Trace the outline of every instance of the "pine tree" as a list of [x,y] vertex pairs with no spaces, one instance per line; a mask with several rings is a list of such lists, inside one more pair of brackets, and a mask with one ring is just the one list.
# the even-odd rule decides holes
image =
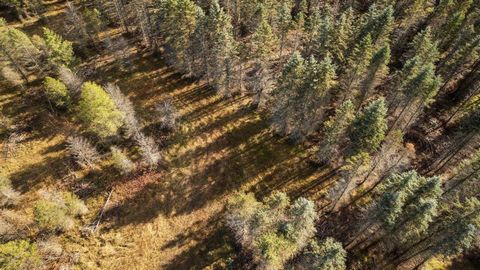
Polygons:
[[388,64],[390,60],[390,47],[387,45],[383,47],[374,54],[371,59],[367,70],[366,75],[361,84],[360,89],[361,89],[360,94],[358,101],[358,108],[360,108],[364,102],[368,97],[372,89],[384,79],[388,74],[389,69]]
[[341,145],[345,138],[346,133],[348,129],[355,117],[355,109],[353,103],[349,100],[347,100],[338,107],[335,112],[335,115],[330,117],[324,124],[323,131],[323,135],[319,145],[319,149],[317,153],[317,156],[320,162],[331,162],[335,160],[338,156],[340,151],[339,149]]
[[347,253],[342,246],[342,244],[334,239],[329,237],[324,240],[320,242],[315,241],[311,241],[309,245],[301,258],[300,264],[303,268],[302,269],[342,270],[346,269],[346,265]]
[[288,1],[286,1],[281,4],[279,8],[277,21],[276,23],[277,27],[276,28],[278,32],[277,35],[279,38],[279,56],[282,57],[283,55],[283,51],[286,46],[287,40],[288,35],[293,26],[293,22],[291,14],[291,7]]
[[28,36],[20,30],[8,26],[3,18],[0,18],[0,55],[4,56],[9,64],[11,64],[14,68],[22,77],[27,84],[28,81],[27,67],[32,67],[33,65],[35,69],[41,69],[38,59],[40,55],[40,51],[36,48]]
[[83,17],[85,20],[87,30],[91,35],[95,35],[97,41],[100,41],[100,33],[104,27],[104,23],[103,21],[101,12],[98,9],[94,8],[86,8],[83,12]]
[[71,100],[67,87],[60,81],[56,79],[47,76],[44,81],[44,85],[45,94],[47,98],[55,107],[60,108],[66,109],[70,107],[72,101]]
[[346,61],[348,50],[354,36],[355,27],[354,26],[354,12],[352,8],[348,8],[347,10],[343,12],[339,18],[336,23],[333,40],[331,43],[330,53],[331,53],[333,58],[339,63],[343,63]]
[[403,3],[397,4],[396,12],[400,14],[398,17],[402,19],[402,24],[404,24],[406,28],[410,27],[410,26],[414,25],[427,16],[433,11],[434,7],[433,3],[429,1],[421,0],[414,0]]
[[296,115],[293,120],[295,124],[293,132],[291,135],[295,140],[302,140],[314,130],[323,119],[325,110],[329,103],[332,89],[336,84],[336,75],[335,68],[329,55],[327,54],[325,58],[319,63],[312,56],[306,64],[305,75],[303,79],[303,83],[299,91],[299,97],[298,101],[295,105]]
[[225,96],[230,96],[237,91],[234,87],[238,85],[236,75],[239,74],[235,71],[237,63],[236,43],[233,36],[233,28],[230,22],[231,18],[225,13],[218,3],[218,1],[213,1],[210,6],[210,10],[206,20],[205,28],[207,36],[207,45],[209,58],[208,63],[210,66],[207,70],[211,73],[206,75],[209,78],[214,78],[214,83],[219,93]]
[[[308,46],[308,41],[307,43],[307,47],[315,47],[315,54],[322,57],[332,48],[335,36],[335,30],[334,19],[331,14],[327,13],[321,17],[319,22],[318,29],[315,34],[315,38],[312,40],[315,45]],[[307,49],[307,54],[309,51]]]
[[352,51],[347,60],[347,66],[349,67],[344,77],[343,87],[342,91],[344,92],[342,95],[347,98],[351,95],[352,90],[357,88],[362,78],[364,78],[367,71],[369,65],[371,61],[374,48],[372,42],[370,34],[368,34]]
[[43,30],[44,38],[47,49],[48,58],[51,64],[58,66],[63,65],[67,67],[71,67],[75,61],[75,58],[71,41],[62,40],[64,39],[61,36],[49,29],[44,27]]
[[433,245],[434,252],[448,256],[456,255],[461,253],[471,247],[474,243],[475,235],[480,229],[480,201],[474,197],[466,198],[463,203],[458,201],[453,202],[453,206],[447,213],[446,217],[441,222],[443,230],[441,230],[436,241],[436,245]]
[[240,193],[232,197],[228,204],[227,224],[233,231],[237,240],[243,247],[253,253],[255,260],[260,267],[267,269],[283,269],[285,262],[301,251],[301,250],[313,236],[315,232],[315,222],[318,217],[313,202],[303,198],[299,198],[291,205],[288,198],[284,193],[279,192],[275,192],[264,200],[264,202],[258,202],[251,193],[248,194]]
[[476,33],[473,26],[465,27],[468,29],[463,30],[459,38],[450,48],[447,55],[440,62],[438,66],[439,73],[446,79],[442,89],[446,87],[449,82],[458,74],[462,71],[462,67],[466,64],[477,58],[480,52],[480,34]]
[[352,129],[349,134],[352,145],[352,152],[356,153],[364,151],[367,152],[373,152],[379,147],[385,136],[385,133],[387,129],[386,115],[387,111],[384,98],[380,98],[369,103],[365,108],[355,119],[352,125]]
[[447,179],[446,182],[447,188],[445,192],[446,194],[450,193],[454,191],[460,192],[464,196],[472,191],[470,190],[477,190],[474,188],[476,184],[474,180],[480,178],[480,151],[477,151],[469,158],[463,161],[454,169],[453,176]]
[[252,38],[252,57],[255,63],[254,69],[255,73],[252,79],[252,86],[254,94],[253,103],[254,106],[258,106],[261,102],[263,96],[266,91],[267,94],[270,89],[269,83],[271,78],[270,63],[270,58],[277,49],[278,45],[278,41],[268,21],[266,15],[262,14],[260,22]]
[[117,108],[112,100],[105,91],[103,88],[92,82],[86,82],[82,87],[80,99],[78,106],[78,117],[82,122],[86,130],[94,133],[100,137],[105,138],[116,135],[118,130],[123,124],[124,115]]
[[189,60],[188,50],[192,46],[190,42],[197,25],[197,18],[199,11],[195,3],[190,0],[168,0],[164,1],[156,1],[159,10],[158,17],[160,35],[166,47],[166,52],[172,64],[181,71],[188,73],[191,71]]
[[382,196],[378,202],[378,220],[382,222],[382,228],[390,233],[389,238],[393,238],[403,244],[409,243],[413,240],[423,236],[428,230],[434,219],[437,215],[438,201],[442,192],[441,187],[441,182],[439,177],[432,177],[428,178],[420,176],[414,170],[400,174],[395,174],[382,183],[380,190]]
[[393,17],[393,8],[390,6],[384,9],[380,8],[374,4],[370,7],[368,12],[363,19],[364,23],[360,26],[359,33],[356,39],[360,41],[364,40],[369,34],[375,48],[379,48],[383,46],[389,42],[389,36],[393,29],[394,18]]
[[[435,97],[441,84],[441,78],[435,75],[435,66],[432,64],[428,64],[422,68],[422,70],[415,76],[408,81],[403,89],[403,93],[405,97],[403,110],[402,109],[392,125],[394,128],[396,124],[402,118],[405,112],[409,113],[410,115],[402,125],[403,132],[408,128],[412,121],[412,120],[416,118],[421,110],[433,102],[433,97]],[[413,111],[410,110],[411,106],[417,106]]]
[[291,130],[292,122],[296,113],[296,107],[295,103],[298,102],[301,87],[303,82],[303,78],[305,75],[305,61],[299,52],[294,52],[283,68],[282,73],[278,79],[277,85],[272,94],[273,99],[272,116],[272,125],[276,132],[283,136],[289,134]]
[[[405,63],[402,69],[396,73],[395,78],[396,82],[394,88],[397,89],[394,93],[389,104],[393,104],[393,107],[392,111],[395,112],[401,102],[397,99],[401,97],[407,84],[416,78],[421,71],[431,68],[429,65],[433,65],[439,60],[439,53],[437,47],[437,42],[434,42],[431,32],[431,29],[428,27],[417,34],[409,45],[410,48],[406,56],[408,60]],[[397,117],[392,128],[394,127],[399,118]]]
[[409,46],[411,48],[406,56],[410,56],[410,59],[416,58],[417,62],[416,62],[418,66],[428,65],[429,64],[433,64],[438,61],[439,57],[438,44],[434,39],[431,32],[431,28],[427,27],[416,35],[413,40]]

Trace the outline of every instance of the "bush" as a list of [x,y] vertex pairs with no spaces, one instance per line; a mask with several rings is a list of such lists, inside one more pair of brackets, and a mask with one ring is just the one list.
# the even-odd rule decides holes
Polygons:
[[31,223],[30,217],[8,209],[0,210],[0,241],[3,242],[13,240],[17,238],[24,237],[26,234],[28,228]]
[[111,160],[115,169],[116,169],[122,174],[128,174],[135,170],[135,166],[131,160],[119,149],[115,147],[111,147]]
[[45,198],[38,201],[34,209],[34,217],[35,221],[41,230],[53,232],[56,231],[66,231],[74,227],[74,221],[73,217],[86,214],[88,210],[84,203],[75,195],[69,192],[63,192],[61,193],[46,193],[44,196]]
[[0,207],[11,206],[16,205],[20,199],[20,194],[17,192],[12,188],[10,180],[8,178],[0,176]]
[[34,211],[34,218],[40,230],[53,232],[58,231],[66,231],[72,229],[74,225],[73,219],[67,215],[66,208],[58,203],[46,200],[39,200],[35,206]]
[[31,244],[27,241],[23,240],[19,240],[17,241],[13,241],[0,245],[0,269],[5,270],[32,270],[37,269],[40,265],[41,261],[41,257],[38,253],[37,248],[35,244]]
[[62,194],[64,203],[66,207],[67,211],[68,214],[72,216],[80,216],[85,215],[88,211],[88,209],[82,200],[80,199],[74,194],[70,192],[63,192]]
[[48,99],[53,105],[54,106],[58,108],[64,108],[64,109],[69,107],[71,103],[71,101],[68,90],[65,84],[61,82],[62,81],[50,77],[46,77],[44,81],[44,86],[45,94]]

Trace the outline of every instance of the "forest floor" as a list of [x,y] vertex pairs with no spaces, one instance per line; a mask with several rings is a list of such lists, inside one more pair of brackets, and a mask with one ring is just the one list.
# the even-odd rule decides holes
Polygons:
[[[132,46],[132,64],[128,71],[120,71],[113,67],[111,55],[101,53],[88,60],[95,68],[94,78],[99,83],[115,82],[134,103],[138,116],[145,124],[144,131],[160,143],[164,159],[160,168],[153,172],[143,172],[127,177],[118,176],[107,166],[90,171],[74,170],[67,156],[65,139],[75,131],[74,119],[66,114],[51,112],[41,96],[40,82],[32,82],[26,91],[0,86],[0,106],[2,113],[17,124],[17,139],[10,151],[2,153],[0,160],[0,173],[10,177],[15,188],[23,193],[26,213],[30,211],[41,190],[56,189],[73,191],[85,200],[90,211],[77,231],[58,236],[68,252],[80,254],[79,264],[81,269],[200,269],[221,263],[223,259],[235,254],[232,238],[223,225],[224,205],[229,196],[239,190],[252,191],[260,198],[275,190],[285,191],[292,197],[305,196],[316,200],[322,208],[325,187],[334,182],[330,168],[318,168],[309,163],[310,150],[295,146],[273,135],[266,120],[250,106],[251,98],[246,95],[223,99],[202,82],[183,78],[167,66],[160,57],[135,51]],[[180,114],[180,127],[170,137],[164,138],[156,131],[154,105],[166,99],[172,99]],[[94,235],[81,234],[81,228],[94,223],[111,189],[113,193],[99,228]],[[61,21],[61,14],[53,12],[48,25]],[[24,29],[28,32],[38,33],[39,25],[33,24]],[[2,140],[0,147],[7,150],[7,140]]]

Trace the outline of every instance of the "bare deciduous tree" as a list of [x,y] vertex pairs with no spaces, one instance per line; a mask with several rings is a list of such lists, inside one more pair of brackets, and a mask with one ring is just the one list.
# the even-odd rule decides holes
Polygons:
[[124,115],[124,125],[126,132],[127,137],[133,137],[140,132],[141,127],[135,115],[135,110],[133,105],[131,101],[123,94],[118,86],[114,84],[110,83],[105,86],[106,92],[110,95],[113,101],[117,107]]
[[74,98],[78,97],[83,81],[79,76],[70,69],[64,66],[60,66],[58,69],[58,76],[61,81],[66,85],[69,91],[70,97]]
[[173,102],[173,100],[169,99],[168,99],[156,105],[156,110],[158,114],[158,120],[162,129],[169,130],[173,130],[175,129],[177,125],[178,113],[176,108]]
[[100,155],[94,147],[89,143],[87,139],[79,136],[72,136],[67,139],[68,146],[67,148],[69,153],[80,166],[86,168],[88,167],[91,168],[95,167],[95,165],[100,159]]
[[159,162],[160,162],[161,156],[160,151],[159,153],[158,147],[153,138],[145,136],[143,133],[140,133],[135,136],[135,139],[140,149],[141,154],[143,162],[150,168],[154,168],[157,167]]

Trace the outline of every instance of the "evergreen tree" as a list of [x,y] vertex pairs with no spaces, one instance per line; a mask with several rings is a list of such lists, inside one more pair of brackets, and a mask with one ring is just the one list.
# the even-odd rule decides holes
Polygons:
[[414,171],[411,171],[400,174],[395,174],[382,183],[380,190],[382,196],[378,202],[378,220],[382,222],[382,227],[388,232],[390,232],[389,238],[395,239],[401,243],[404,244],[423,236],[428,230],[435,217],[437,216],[438,201],[442,192],[440,185],[441,185],[440,177],[432,177],[428,178],[420,176]]
[[272,124],[276,132],[283,136],[289,134],[293,124],[292,122],[297,112],[295,104],[298,100],[305,73],[305,61],[299,52],[294,52],[283,68],[282,73],[278,79],[276,88],[274,90],[272,95],[273,99],[272,116]]
[[190,42],[197,25],[197,18],[199,11],[199,9],[192,0],[168,0],[164,1],[156,1],[159,10],[158,17],[160,35],[166,47],[166,52],[171,63],[180,70],[187,73],[191,71],[189,60],[188,50],[192,46]]
[[335,112],[335,115],[330,117],[324,124],[323,131],[323,136],[320,142],[319,147],[317,154],[318,159],[322,162],[330,162],[335,160],[338,156],[340,151],[339,149],[347,131],[352,122],[355,117],[355,109],[353,103],[349,100],[347,100],[338,107]]
[[92,36],[92,34],[96,36],[97,41],[100,41],[100,32],[101,32],[104,25],[101,12],[98,9],[94,8],[86,8],[83,12],[83,16],[85,20],[87,30]]
[[299,101],[295,104],[297,113],[294,119],[295,126],[292,134],[290,135],[296,140],[302,140],[314,130],[323,119],[325,110],[329,103],[332,89],[336,84],[336,75],[335,68],[329,55],[327,54],[325,58],[319,63],[312,56],[306,64],[305,74],[301,88],[299,90]]
[[383,47],[374,54],[371,59],[367,70],[366,75],[362,82],[360,87],[361,91],[358,101],[358,108],[360,108],[364,102],[368,97],[372,89],[388,75],[388,64],[390,60],[390,47],[387,45]]
[[40,51],[36,48],[28,36],[20,30],[8,26],[3,18],[0,18],[0,55],[5,57],[8,63],[12,65],[16,71],[20,74],[26,83],[28,83],[28,78],[27,67],[33,67],[39,69],[41,68],[38,59],[40,55]]
[[[318,30],[314,32],[315,38],[312,40],[315,45],[311,45],[309,46],[307,41],[307,47],[315,47],[315,54],[323,57],[333,46],[333,42],[335,42],[335,31],[336,31],[334,23],[334,19],[331,14],[327,13],[328,14],[323,15],[320,20],[318,24]],[[307,54],[309,51],[307,48]]]
[[301,258],[300,266],[304,269],[341,270],[346,269],[346,263],[347,253],[343,248],[341,243],[332,238],[327,238],[321,242],[311,241],[309,245]]
[[213,1],[210,6],[210,10],[206,20],[205,30],[207,35],[207,45],[209,58],[208,63],[210,67],[207,70],[211,73],[206,75],[209,78],[214,78],[214,83],[219,93],[226,96],[230,96],[236,91],[235,87],[238,85],[236,75],[238,74],[235,70],[237,65],[236,46],[233,34],[233,28],[230,22],[231,18],[227,15],[219,5],[217,1]]
[[69,95],[69,93],[66,86],[60,81],[56,79],[47,76],[44,81],[44,88],[47,98],[55,107],[62,108],[68,108],[71,104],[71,99]]
[[357,40],[361,42],[363,40],[370,34],[372,43],[376,48],[380,48],[389,42],[389,36],[393,29],[394,18],[393,17],[393,8],[390,6],[384,9],[374,4],[369,8],[368,13],[364,16],[362,25],[360,27],[358,36]]
[[438,44],[434,39],[431,32],[431,28],[427,27],[416,35],[413,40],[409,46],[411,48],[406,56],[410,56],[410,59],[416,58],[416,65],[421,66],[431,64],[433,64],[438,61],[439,57]]
[[365,77],[366,72],[368,71],[368,67],[371,61],[374,48],[372,42],[370,34],[368,34],[352,51],[347,60],[347,66],[349,67],[344,77],[343,88],[344,93],[343,94],[344,97],[350,97],[352,89],[357,89],[359,82],[360,84],[361,79]]
[[337,19],[335,30],[333,33],[334,35],[333,40],[331,44],[330,52],[335,60],[339,63],[343,63],[346,61],[348,50],[354,36],[355,27],[354,26],[354,12],[352,8],[348,8],[347,10],[343,12],[338,20]]
[[446,80],[442,88],[444,88],[450,81],[454,79],[457,74],[462,71],[462,67],[466,64],[470,62],[474,59],[478,58],[480,51],[480,34],[476,33],[472,25],[462,32],[461,36],[449,50],[448,54],[440,62],[438,68],[439,72]]
[[353,122],[351,131],[349,133],[349,137],[351,141],[353,153],[363,152],[361,151],[371,152],[375,151],[379,147],[385,136],[385,133],[387,129],[386,115],[387,111],[384,98],[380,98],[373,101],[357,116]]
[[[435,75],[435,66],[432,64],[428,64],[415,76],[408,81],[403,89],[403,93],[405,97],[403,109],[400,112],[392,126],[393,128],[399,119],[401,119],[405,112],[409,113],[410,115],[402,125],[404,131],[408,128],[411,123],[423,108],[427,106],[433,102],[433,97],[435,97],[441,84],[441,78]],[[411,106],[417,106],[413,111],[410,110]]]
[[252,81],[252,86],[254,94],[253,105],[257,107],[260,103],[263,95],[269,92],[270,88],[269,84],[271,79],[270,60],[272,53],[276,51],[278,46],[278,41],[268,21],[266,15],[261,15],[261,20],[252,38],[252,57],[255,63],[254,69],[255,71]]
[[263,203],[257,201],[251,193],[247,194],[242,193],[238,194],[231,198],[228,204],[227,224],[234,232],[237,240],[244,248],[254,253],[254,258],[260,267],[267,269],[283,269],[285,262],[301,251],[301,250],[313,236],[315,232],[315,222],[318,217],[313,202],[303,198],[298,198],[291,206],[288,198],[284,193],[276,192],[265,199]]
[[286,46],[288,35],[293,26],[293,22],[291,12],[291,7],[289,2],[284,0],[283,4],[281,4],[279,8],[277,22],[276,22],[277,35],[279,38],[279,56],[282,57],[283,55],[283,51]]
[[[454,169],[453,176],[446,180],[447,190],[444,192],[448,194],[453,191],[458,191],[464,196],[476,189],[474,188],[476,184],[475,180],[480,177],[480,151],[478,151],[473,154],[473,156],[463,161]],[[473,193],[469,195],[474,195]]]
[[480,230],[480,201],[474,197],[470,197],[463,202],[453,202],[453,206],[447,213],[446,217],[441,222],[441,226],[442,230],[437,234],[436,245],[433,245],[433,252],[448,256],[457,255],[468,249],[473,245],[476,233]]
[[103,88],[92,82],[86,82],[82,87],[80,100],[78,106],[78,117],[82,122],[87,131],[93,132],[100,137],[103,138],[116,135],[118,130],[123,125],[124,114],[119,111],[112,100],[104,90]]
[[56,66],[63,65],[67,67],[71,67],[75,60],[72,44],[70,41],[63,40],[61,36],[49,29],[44,27],[43,30],[43,36],[47,50],[48,58],[50,63]]

